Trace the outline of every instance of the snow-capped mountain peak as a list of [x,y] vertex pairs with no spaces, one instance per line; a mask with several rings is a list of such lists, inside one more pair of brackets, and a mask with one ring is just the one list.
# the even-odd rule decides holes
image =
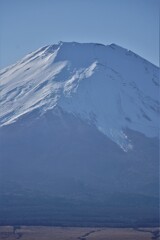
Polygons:
[[36,109],[39,110],[40,115],[44,114],[49,110],[53,110],[58,107],[65,112],[70,113],[85,121],[96,126],[98,130],[102,132],[120,146],[125,152],[134,147],[127,134],[127,129],[131,129],[139,132],[149,137],[154,137],[158,135],[159,100],[158,92],[159,86],[158,78],[159,72],[159,68],[153,65],[132,52],[113,44],[107,46],[100,44],[86,43],[82,44],[73,42],[69,43],[61,42],[57,44],[44,47],[28,55],[14,65],[0,71],[0,100],[1,104],[0,117],[0,121],[1,127],[16,122],[22,117]]

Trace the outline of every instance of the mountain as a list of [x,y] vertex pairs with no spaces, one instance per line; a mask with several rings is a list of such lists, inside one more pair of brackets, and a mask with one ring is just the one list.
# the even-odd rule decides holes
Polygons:
[[[158,128],[159,116],[159,68],[132,52],[114,44],[108,45],[89,43],[61,42],[59,43],[41,48],[34,52],[29,54],[17,63],[0,71],[0,135],[1,195],[0,224],[7,224],[14,223],[21,224],[40,224],[44,223],[53,224],[83,224],[90,225],[99,224],[106,225],[112,223],[121,225],[130,224],[156,224],[158,220],[158,190],[159,144]],[[93,218],[93,208],[96,212]]]

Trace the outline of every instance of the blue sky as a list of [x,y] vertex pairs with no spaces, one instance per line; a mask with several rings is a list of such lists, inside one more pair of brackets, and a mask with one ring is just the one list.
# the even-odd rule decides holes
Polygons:
[[2,68],[13,63],[24,56],[28,53],[37,49],[45,45],[52,44],[62,41],[93,42],[97,42],[107,44],[114,43],[131,50],[157,65],[159,64],[159,0],[0,0],[0,68]]

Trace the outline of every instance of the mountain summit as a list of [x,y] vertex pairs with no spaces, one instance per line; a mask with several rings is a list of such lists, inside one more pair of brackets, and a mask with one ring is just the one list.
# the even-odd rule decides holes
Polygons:
[[0,113],[0,122],[2,126],[18,121],[18,119],[37,109],[41,115],[45,114],[48,110],[54,109],[57,107],[68,113],[72,114],[83,120],[95,125],[98,130],[118,144],[124,151],[128,151],[134,147],[133,144],[126,134],[126,129],[131,129],[144,134],[149,137],[153,137],[157,136],[158,130],[159,103],[158,92],[158,76],[159,72],[158,68],[132,52],[113,44],[107,46],[99,44],[86,43],[82,44],[74,42],[70,43],[61,42],[58,44],[44,47],[28,55],[16,64],[1,71],[1,80],[0,84],[1,92],[0,96],[2,105]]
[[[0,195],[0,224],[25,225],[29,223],[40,225],[47,221],[51,224],[61,223],[66,226],[66,221],[80,225],[85,222],[95,225],[100,220],[105,227],[110,222],[121,225],[129,224],[133,225],[140,224],[145,225],[149,222],[156,225],[158,217],[158,194],[159,178],[158,174],[159,162],[159,144],[158,127],[160,102],[159,101],[159,68],[132,52],[114,44],[106,45],[91,43],[61,42],[54,45],[49,45],[29,54],[17,63],[0,71],[0,160],[1,170]],[[93,207],[96,211],[93,217]]]

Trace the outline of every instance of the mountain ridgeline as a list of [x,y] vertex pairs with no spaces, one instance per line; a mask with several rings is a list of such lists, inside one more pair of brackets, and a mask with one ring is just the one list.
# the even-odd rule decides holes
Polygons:
[[132,52],[114,44],[106,45],[90,43],[61,42],[54,45],[47,46],[29,54],[17,63],[0,71],[0,190],[0,225],[34,225],[91,226],[157,226],[159,221],[158,208],[159,184],[159,137],[158,133],[159,111],[160,104],[159,99],[159,68]]

